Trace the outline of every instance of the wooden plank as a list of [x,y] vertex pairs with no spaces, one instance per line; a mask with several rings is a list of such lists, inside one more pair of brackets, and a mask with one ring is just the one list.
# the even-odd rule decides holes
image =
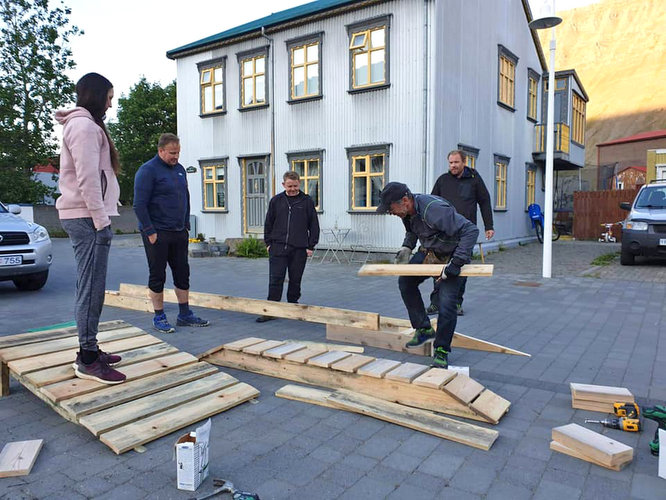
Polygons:
[[613,413],[613,403],[608,402],[604,403],[599,403],[590,401],[573,399],[572,402],[572,408],[598,412],[605,413]]
[[[254,315],[266,315],[289,319],[328,324],[340,324],[373,329],[377,329],[379,322],[379,314],[374,313],[310,305],[280,302],[197,292],[190,290],[189,295],[189,305],[215,309],[241,312]],[[139,303],[139,307],[143,306],[147,296],[145,286],[120,284],[120,296],[134,295]],[[176,303],[177,299],[173,289],[164,289],[164,301]]]
[[[432,356],[432,342],[428,342],[415,348],[406,349],[405,344],[413,335],[413,331],[408,320],[402,320],[394,318],[388,318],[381,316],[379,330],[372,330],[336,325],[326,325],[326,336],[327,340],[352,343],[420,355]],[[530,357],[530,354],[497,344],[456,332],[452,339],[452,347]],[[433,329],[436,323],[433,319]]]
[[378,359],[358,369],[357,374],[362,375],[380,379],[384,377],[386,373],[394,369],[402,363],[393,360],[383,359]]
[[498,423],[501,417],[508,412],[511,403],[505,399],[493,392],[485,389],[471,404],[470,407],[480,414],[485,416],[490,420],[496,423]]
[[345,390],[338,390],[327,398],[336,407],[369,416],[453,441],[484,450],[489,450],[499,435],[498,431],[459,421],[416,408],[411,408],[395,403],[384,401],[374,397]]
[[[71,365],[76,358],[79,349],[78,347],[73,349],[37,356],[15,360],[8,363],[9,368],[14,372],[20,374],[25,374],[34,371],[65,364]],[[107,342],[100,342],[98,346],[106,352],[119,354],[129,350],[156,344],[161,343],[160,339],[151,335],[140,335],[135,337]]]
[[[46,385],[73,379],[75,378],[74,370],[71,364],[67,364],[32,372],[25,374],[25,379],[36,387],[42,387]],[[166,343],[157,344],[137,349],[123,353],[123,359],[115,366],[125,374],[124,367],[130,364],[155,358],[178,352],[178,349]]]
[[573,396],[578,400],[587,400],[597,402],[634,402],[634,396],[627,388],[621,387],[605,386],[586,384],[574,383],[570,383],[570,388]]
[[429,370],[428,366],[407,362],[386,373],[385,378],[389,380],[395,380],[410,383],[418,376]]
[[353,354],[342,351],[330,351],[321,355],[310,359],[307,363],[308,364],[320,367],[329,368],[333,364],[339,361],[348,358]]
[[572,457],[580,459],[602,467],[616,471],[622,470],[627,464],[631,463],[631,460],[621,463],[617,465],[611,466],[598,461],[591,457],[582,454],[573,449],[555,441],[550,441],[550,449],[554,451],[568,455]]
[[497,431],[452,419],[423,410],[412,408],[355,392],[345,390],[331,391],[289,384],[276,391],[275,395],[281,398],[349,411],[376,418],[399,425],[485,450],[490,448],[499,435]]
[[282,341],[272,340],[266,340],[266,341],[243,348],[242,351],[249,354],[260,355],[265,351],[285,344],[286,343]]
[[[50,353],[73,348],[79,346],[79,341],[78,336],[73,336],[64,338],[11,347],[0,350],[0,359],[6,362],[18,359]],[[97,338],[99,342],[114,340],[137,336],[146,333],[138,328],[131,326],[97,333]]]
[[557,442],[582,454],[590,457],[606,465],[612,466],[617,465],[633,458],[633,448],[577,424],[573,423],[558,427],[552,429],[552,440]]
[[237,379],[223,372],[217,373],[150,395],[88,415],[81,417],[78,422],[97,436],[102,433],[183,404],[195,399],[238,383]]
[[333,364],[331,368],[335,370],[339,370],[345,372],[352,373],[356,372],[358,368],[362,367],[375,360],[376,358],[369,356],[354,354],[349,357]]
[[244,370],[307,384],[337,389],[344,388],[407,405],[487,422],[487,418],[480,415],[442,391],[417,386],[398,381],[390,381],[357,374],[378,360],[363,367],[355,374],[323,368],[309,364],[302,364],[251,355],[241,352],[223,350],[204,359],[208,362],[222,366]]
[[294,353],[289,354],[284,357],[285,360],[296,363],[307,363],[309,359],[313,358],[329,351],[322,347],[307,347],[306,349],[298,351]]
[[34,464],[43,444],[43,439],[13,442],[5,444],[0,454],[0,477],[7,477],[24,476],[29,474]]
[[[78,330],[74,325],[73,327],[68,327],[50,330],[30,332],[4,336],[0,336],[0,349],[37,342],[42,342],[48,340],[73,336],[77,336]],[[113,321],[100,322],[98,326],[98,332],[101,332],[131,326],[123,320],[111,320]]]
[[9,376],[9,372],[8,365],[0,360],[0,397],[4,397],[10,394],[9,384],[10,384]]
[[328,343],[300,340],[286,340],[286,342],[300,343],[306,345],[306,347],[322,347],[329,351],[336,350],[362,354],[364,352],[364,348],[356,345],[344,345]]
[[102,390],[89,394],[73,397],[61,402],[62,408],[75,418],[127,402],[195,380],[205,377],[218,372],[217,367],[204,362],[199,362],[136,380],[113,386],[109,386]]
[[[183,352],[179,352],[174,354],[129,365],[121,371],[127,376],[126,381],[133,380],[164,371],[175,367],[197,362],[197,358],[188,353]],[[77,378],[40,387],[40,391],[52,402],[57,403],[65,399],[99,390],[109,386],[96,381]]]
[[282,359],[285,355],[301,350],[306,349],[306,346],[304,344],[296,343],[287,343],[285,344],[266,351],[262,354],[264,356],[278,359]]
[[176,430],[187,426],[233,407],[258,396],[260,391],[247,384],[239,383],[232,386],[171,409],[126,425],[100,435],[100,440],[112,449],[118,455],[145,443],[166,435]]
[[484,386],[468,376],[459,373],[455,378],[445,385],[443,386],[442,390],[446,392],[456,399],[463,403],[468,404],[484,390]]
[[146,312],[153,312],[154,310],[151,299],[147,298],[143,298],[119,294],[119,292],[106,290],[105,292],[104,307],[115,307]]
[[[358,271],[358,276],[431,276],[436,277],[440,276],[445,265],[443,264],[365,264]],[[475,277],[487,277],[493,275],[493,264],[467,264],[462,266],[460,276]]]
[[416,378],[412,382],[413,384],[434,389],[440,389],[447,383],[457,376],[457,372],[438,368],[432,368]]
[[261,343],[266,341],[266,339],[254,337],[249,337],[225,344],[222,346],[226,349],[237,351],[240,351],[247,347]]

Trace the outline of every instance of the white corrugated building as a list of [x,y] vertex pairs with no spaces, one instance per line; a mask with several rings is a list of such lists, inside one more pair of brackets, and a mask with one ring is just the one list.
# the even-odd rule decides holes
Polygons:
[[[377,215],[378,193],[387,181],[403,181],[415,192],[430,192],[438,176],[447,171],[447,151],[459,148],[469,152],[471,164],[482,176],[493,198],[496,240],[509,243],[534,235],[525,210],[529,202],[543,203],[543,135],[545,62],[537,35],[527,27],[532,15],[526,0],[319,0],[272,15],[169,51],[167,57],[177,60],[178,130],[182,145],[181,164],[196,167],[187,175],[198,232],[219,239],[261,234],[268,200],[281,190],[282,173],[293,168],[303,176],[302,189],[316,199],[321,226],[351,228],[344,245],[360,244],[386,250],[398,247],[405,233],[398,218]],[[558,73],[569,95],[560,100],[555,114],[560,142],[556,142],[556,168],[581,168],[585,147],[571,138],[583,136],[586,95],[574,71]],[[582,99],[582,119],[571,107]]]

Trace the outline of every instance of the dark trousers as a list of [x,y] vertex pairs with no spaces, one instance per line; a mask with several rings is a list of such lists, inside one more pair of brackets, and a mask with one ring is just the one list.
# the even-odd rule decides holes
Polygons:
[[271,246],[269,252],[269,283],[268,300],[275,301],[280,301],[282,297],[284,280],[287,272],[289,277],[287,293],[287,301],[291,303],[297,303],[301,295],[301,281],[307,259],[306,248],[296,248],[288,246],[284,249],[284,244],[278,243]]
[[[459,288],[459,278],[448,278],[439,282],[437,294],[438,318],[434,348],[441,347],[447,351],[451,351],[451,343],[457,322],[456,302]],[[427,328],[431,326],[419,289],[419,285],[426,280],[428,276],[399,276],[399,287],[403,301],[407,309],[412,327],[416,328]],[[418,252],[410,259],[410,264],[422,264],[426,253]]]
[[80,347],[85,350],[92,351],[98,351],[97,340],[98,326],[104,302],[105,292],[105,283],[107,271],[109,254],[113,234],[110,225],[97,232],[91,218],[61,219],[62,227],[68,234],[73,247],[77,270],[76,293],[74,313],[77,326]]
[[[465,293],[467,278],[466,276],[459,276],[458,279],[459,285],[457,297],[457,305],[462,306],[464,293]],[[435,277],[433,280],[433,290],[430,295],[430,301],[432,305],[437,305],[437,300],[439,283]]]
[[166,279],[166,269],[167,263],[171,269],[175,288],[183,290],[189,290],[189,278],[190,272],[188,260],[188,252],[189,236],[187,230],[179,231],[171,231],[157,230],[157,242],[151,244],[146,236],[142,235],[143,242],[149,268],[149,289],[156,293],[162,293]]

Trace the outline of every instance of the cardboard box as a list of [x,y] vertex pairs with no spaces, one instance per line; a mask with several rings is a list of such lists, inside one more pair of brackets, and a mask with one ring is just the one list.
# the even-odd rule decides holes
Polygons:
[[180,437],[175,444],[175,450],[177,466],[177,488],[182,490],[195,491],[208,476],[209,470],[209,440],[211,424],[211,420],[209,418],[205,424],[197,428],[195,432],[188,433]]

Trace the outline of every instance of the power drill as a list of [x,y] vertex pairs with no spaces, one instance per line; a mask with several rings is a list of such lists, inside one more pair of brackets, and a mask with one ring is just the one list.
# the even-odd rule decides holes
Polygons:
[[626,417],[632,419],[640,417],[640,407],[636,403],[632,402],[617,402],[613,404],[613,410],[614,414],[618,417]]
[[643,407],[643,416],[648,419],[656,421],[659,427],[655,431],[654,439],[649,445],[652,455],[659,455],[659,438],[658,433],[659,429],[666,430],[666,405],[656,405],[652,407]]
[[586,419],[584,423],[598,423],[606,427],[610,428],[617,429],[629,432],[636,432],[640,431],[640,423],[639,419],[620,417],[622,418],[617,419],[595,420]]

